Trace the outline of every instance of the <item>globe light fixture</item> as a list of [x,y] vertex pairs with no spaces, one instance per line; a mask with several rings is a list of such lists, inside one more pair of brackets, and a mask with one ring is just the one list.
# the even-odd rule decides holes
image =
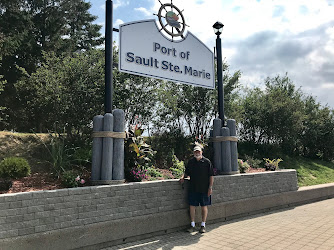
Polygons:
[[217,21],[213,26],[214,32],[218,37],[222,32],[224,26],[221,22]]

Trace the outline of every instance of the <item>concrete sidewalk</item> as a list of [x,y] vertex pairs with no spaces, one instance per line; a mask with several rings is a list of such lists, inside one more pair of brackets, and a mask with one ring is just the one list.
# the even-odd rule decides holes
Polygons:
[[207,225],[207,233],[203,234],[195,233],[177,232],[112,247],[103,250],[126,249],[160,249],[164,250],[173,249],[266,249],[301,249],[305,250],[314,249],[334,249],[334,198],[317,202],[290,208],[273,211],[224,222]]

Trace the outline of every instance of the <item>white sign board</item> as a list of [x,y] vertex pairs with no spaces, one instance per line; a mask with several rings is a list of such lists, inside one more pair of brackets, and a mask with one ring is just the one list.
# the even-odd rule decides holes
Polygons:
[[176,41],[172,41],[164,36],[159,30],[155,20],[146,20],[142,21],[127,23],[120,25],[120,30],[119,71],[149,77],[178,82],[208,88],[214,88],[214,56],[211,50],[189,31],[183,40]]

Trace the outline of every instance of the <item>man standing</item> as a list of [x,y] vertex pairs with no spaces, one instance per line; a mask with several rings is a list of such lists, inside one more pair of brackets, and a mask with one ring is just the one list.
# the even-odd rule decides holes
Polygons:
[[199,146],[195,146],[193,151],[194,153],[194,157],[190,159],[186,167],[184,175],[181,177],[180,182],[183,183],[185,177],[190,177],[190,183],[189,187],[188,200],[190,207],[190,212],[191,224],[188,232],[195,232],[195,210],[196,206],[201,206],[201,211],[202,219],[201,226],[199,232],[204,234],[206,231],[205,225],[207,217],[208,211],[208,205],[211,205],[211,198],[213,183],[213,168],[211,163],[209,159],[203,157],[202,152],[202,148]]

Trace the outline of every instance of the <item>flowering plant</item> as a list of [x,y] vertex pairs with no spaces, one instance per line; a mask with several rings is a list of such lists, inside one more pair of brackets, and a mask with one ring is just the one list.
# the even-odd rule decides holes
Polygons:
[[250,167],[248,163],[243,161],[244,160],[238,159],[238,165],[240,173],[245,173]]
[[61,182],[64,187],[70,188],[82,186],[85,184],[85,180],[81,178],[78,174],[71,170],[69,171],[64,171],[62,174],[61,178]]
[[147,170],[141,170],[136,168],[132,168],[128,173],[128,180],[131,181],[136,182],[140,182],[144,179],[148,179]]
[[143,169],[151,167],[154,165],[154,156],[156,153],[156,151],[152,150],[151,145],[147,144],[144,139],[142,135],[144,131],[141,127],[141,123],[135,125],[131,125],[128,132],[129,137],[124,146],[125,150],[125,167],[126,171],[131,171],[132,168]]
[[274,171],[279,168],[278,164],[282,161],[283,161],[283,160],[279,158],[277,159],[270,160],[269,158],[264,158],[265,162],[265,167],[267,171],[269,170]]
[[75,179],[75,181],[77,181],[79,186],[79,184],[83,185],[85,182],[85,180],[80,178],[79,174]]

